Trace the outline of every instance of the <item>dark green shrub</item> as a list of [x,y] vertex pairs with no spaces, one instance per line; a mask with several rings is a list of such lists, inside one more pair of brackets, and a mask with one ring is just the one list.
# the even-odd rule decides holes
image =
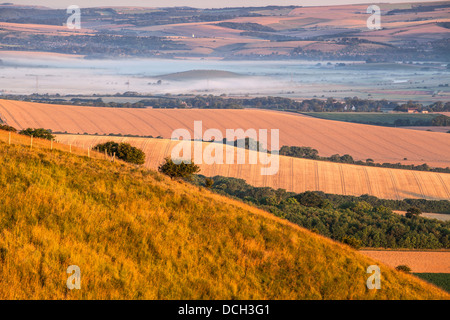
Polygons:
[[177,178],[190,178],[194,174],[198,173],[201,169],[191,161],[190,163],[184,161],[178,162],[180,163],[175,163],[171,158],[167,157],[162,164],[158,167],[158,171],[168,176],[172,179]]
[[0,124],[0,130],[8,131],[13,132],[18,132],[16,131],[18,130],[13,127],[5,124],[1,125],[3,124]]
[[96,145],[94,148],[100,152],[104,152],[106,151],[108,155],[116,154],[117,158],[127,162],[140,165],[145,163],[145,153],[141,150],[135,147],[134,147],[127,143],[117,143],[113,141],[110,141],[105,143]]
[[308,207],[320,207],[324,204],[324,200],[321,196],[314,192],[308,191],[305,192],[296,196],[296,200],[302,205]]
[[444,115],[440,115],[438,116],[432,120],[432,126],[450,126],[450,117]]
[[422,212],[419,208],[415,207],[412,207],[408,209],[405,215],[408,218],[413,218],[418,216],[422,214]]
[[110,141],[102,144],[98,144],[93,148],[96,150],[100,152],[105,152],[105,150],[108,155],[118,154],[119,143],[117,143],[113,141]]
[[406,265],[400,265],[395,268],[397,271],[401,271],[406,273],[410,273],[411,272],[411,268]]
[[26,128],[28,129],[21,130],[19,133],[19,134],[29,136],[33,136],[34,138],[38,138],[50,140],[54,139],[55,137],[56,136],[52,135],[52,131],[41,128],[34,129],[32,128]]
[[141,150],[135,147],[134,147],[127,143],[120,143],[119,145],[117,154],[118,158],[127,162],[137,164],[144,164],[145,162],[145,153]]

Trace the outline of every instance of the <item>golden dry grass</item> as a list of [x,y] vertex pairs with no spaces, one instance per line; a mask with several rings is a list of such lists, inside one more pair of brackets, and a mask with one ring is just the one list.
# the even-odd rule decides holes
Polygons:
[[[261,176],[261,167],[268,167],[258,162],[257,166],[249,164],[249,151],[246,151],[246,164],[199,164],[202,174],[206,176],[214,176],[218,175],[243,179],[253,186],[264,187],[280,188],[299,193],[309,190],[321,191],[333,194],[356,195],[369,194],[380,198],[391,199],[418,198],[441,200],[450,199],[450,174],[361,166],[303,159],[280,156],[279,172],[275,175]],[[147,156],[145,165],[149,168],[155,169],[163,162],[164,158],[171,155],[171,151],[179,142],[175,141],[158,139],[76,135],[57,135],[57,139],[62,143],[69,144],[85,149],[90,146],[112,140],[129,143],[143,150]],[[224,145],[224,153],[237,154],[236,148]],[[202,143],[204,149],[210,143]],[[192,155],[194,154],[192,146]]]
[[[56,150],[50,151],[50,142],[38,141],[32,151],[28,146],[16,143],[10,146],[6,143],[8,134],[0,131],[0,208],[0,299],[450,299],[449,294],[412,276],[406,275],[362,255],[348,247],[312,233],[260,210],[189,185],[173,181],[153,171],[142,170],[130,165],[89,158]],[[69,291],[65,285],[67,277],[66,270],[69,265],[78,265],[81,269],[81,290]],[[382,278],[381,290],[368,290],[366,268],[374,264],[380,265]]]
[[60,132],[99,134],[120,133],[125,134],[161,136],[169,138],[175,129],[184,128],[193,131],[194,121],[203,121],[203,130],[210,128],[217,128],[225,134],[225,129],[280,129],[280,145],[314,147],[323,156],[330,156],[334,154],[350,154],[357,160],[365,160],[369,158],[381,163],[386,162],[392,163],[401,162],[409,164],[421,164],[426,163],[431,166],[442,167],[450,166],[450,135],[445,133],[425,132],[341,122],[303,117],[288,113],[264,110],[194,110],[100,108],[42,104],[16,101],[0,100],[0,114],[7,120],[8,124],[17,128],[40,127]]

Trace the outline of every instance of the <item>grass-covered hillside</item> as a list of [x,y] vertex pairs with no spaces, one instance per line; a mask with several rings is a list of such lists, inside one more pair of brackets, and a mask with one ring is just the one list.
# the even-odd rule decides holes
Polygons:
[[[399,299],[449,299],[449,294],[410,275],[403,274],[360,255],[356,251],[239,202],[211,193],[207,190],[171,180],[155,172],[122,163],[90,158],[76,154],[50,148],[50,142],[36,141],[32,148],[18,143],[20,138],[13,134],[13,145],[7,145],[7,133],[0,133],[0,299],[108,299]],[[382,274],[380,290],[368,290],[366,268],[373,264],[379,264]],[[81,270],[81,289],[69,291],[66,287],[68,265],[78,265]]]

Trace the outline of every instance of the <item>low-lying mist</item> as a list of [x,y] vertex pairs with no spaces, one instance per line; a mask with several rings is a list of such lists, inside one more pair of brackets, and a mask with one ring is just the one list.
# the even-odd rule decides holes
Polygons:
[[[0,94],[29,94],[33,93],[66,95],[115,94],[130,91],[151,95],[166,94],[222,94],[264,96],[271,95],[307,98],[320,98],[333,97],[338,98],[351,97],[398,100],[415,93],[426,82],[428,90],[421,90],[417,100],[429,101],[441,94],[450,95],[447,88],[437,93],[433,88],[450,81],[450,71],[423,70],[418,67],[392,64],[387,65],[365,64],[361,62],[321,61],[240,61],[147,59],[97,60],[85,59],[80,56],[72,56],[55,54],[2,52],[0,55]],[[211,70],[211,75],[204,72],[189,78],[180,76],[178,80],[176,74],[193,70]],[[220,76],[223,71],[237,74],[236,77]],[[175,74],[168,79],[162,75]]]

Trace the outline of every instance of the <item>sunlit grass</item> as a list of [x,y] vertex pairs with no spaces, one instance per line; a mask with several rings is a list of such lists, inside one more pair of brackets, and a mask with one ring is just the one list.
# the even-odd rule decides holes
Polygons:
[[[155,172],[118,162],[114,163],[102,159],[102,155],[93,153],[89,159],[82,150],[75,149],[69,154],[65,145],[50,151],[50,142],[37,140],[31,150],[27,138],[14,135],[13,144],[7,145],[8,134],[0,131],[0,299],[408,299],[449,298],[446,293],[410,275],[403,274],[380,264],[382,272],[382,290],[370,290],[366,289],[367,267],[375,262],[342,245],[307,231],[262,211],[191,185],[173,181]],[[66,285],[68,265],[78,265],[81,269],[81,290],[67,290]]]

